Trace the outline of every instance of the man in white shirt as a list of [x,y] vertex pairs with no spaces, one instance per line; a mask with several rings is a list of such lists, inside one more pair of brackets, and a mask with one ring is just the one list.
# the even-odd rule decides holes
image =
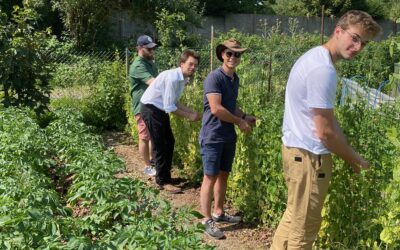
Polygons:
[[171,70],[164,71],[157,76],[152,83],[146,90],[141,99],[141,111],[142,117],[150,133],[151,140],[153,144],[153,154],[156,170],[156,182],[160,188],[175,193],[179,193],[183,190],[171,184],[171,173],[172,159],[175,141],[173,135],[170,124],[169,113],[184,117],[192,121],[199,121],[201,118],[200,114],[177,102],[178,101],[184,89],[185,84],[189,83],[189,78],[194,74],[197,68],[200,58],[198,53],[191,50],[186,50],[180,55],[179,67]]
[[332,170],[331,152],[345,160],[356,174],[362,169],[368,168],[368,162],[355,151],[348,143],[335,117],[333,109],[335,101],[337,78],[334,63],[342,59],[350,60],[362,50],[364,46],[380,32],[381,28],[365,11],[349,11],[340,18],[328,42],[321,46],[316,47],[303,54],[295,63],[290,73],[286,88],[285,103],[285,110],[283,123],[282,152],[284,176],[288,189],[288,197],[286,210],[275,233],[271,249],[311,249],[319,230],[322,219],[321,212],[329,186]]

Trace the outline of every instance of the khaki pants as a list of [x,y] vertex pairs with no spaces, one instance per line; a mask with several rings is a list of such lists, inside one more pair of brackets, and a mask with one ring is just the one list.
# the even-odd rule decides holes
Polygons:
[[320,228],[322,219],[321,212],[323,205],[330,183],[332,171],[332,159],[330,154],[320,155],[316,155],[306,150],[298,148],[291,148],[282,146],[283,167],[286,184],[288,188],[288,197],[286,210],[275,233],[271,249],[275,250],[292,249],[311,249]]

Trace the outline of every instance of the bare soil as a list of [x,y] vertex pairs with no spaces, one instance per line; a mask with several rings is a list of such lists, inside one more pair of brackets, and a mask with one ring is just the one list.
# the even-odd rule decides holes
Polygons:
[[[217,225],[226,234],[226,239],[218,240],[212,238],[206,235],[203,236],[203,239],[207,244],[215,246],[219,250],[232,250],[255,249],[268,249],[271,243],[273,230],[263,228],[259,228],[256,224],[250,223],[240,223],[235,225],[223,224]],[[116,154],[124,160],[126,167],[126,171],[118,175],[121,175],[139,179],[151,186],[156,187],[154,178],[148,176],[143,173],[143,164],[137,148],[130,135],[119,132],[104,132],[104,139],[107,147],[112,148]],[[171,194],[161,189],[160,193],[163,198],[171,202],[174,207],[188,206],[196,211],[200,211],[199,203],[200,191],[200,185],[195,186],[182,179],[177,178],[172,172],[173,178],[179,179],[179,184],[184,190],[184,194]],[[235,211],[227,209],[229,213],[235,214]]]

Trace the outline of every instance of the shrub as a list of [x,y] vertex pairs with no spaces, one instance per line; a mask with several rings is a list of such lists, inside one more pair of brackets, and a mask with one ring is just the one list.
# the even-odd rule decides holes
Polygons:
[[50,70],[47,61],[46,48],[47,44],[46,42],[49,37],[49,31],[35,31],[34,26],[38,18],[37,14],[33,9],[16,7],[12,18],[12,22],[7,19],[7,16],[0,12],[0,84],[2,87],[0,98],[5,107],[14,106],[26,106],[34,109],[36,113],[41,113],[46,110],[49,99],[50,90],[49,83],[49,77]]
[[90,86],[96,83],[99,76],[102,70],[108,62],[104,61],[102,62],[94,58],[87,56],[78,56],[68,59],[68,63],[63,63],[55,64],[55,68],[52,73],[52,78],[50,82],[52,87],[59,87],[66,88],[76,86]]
[[126,113],[124,109],[125,95],[128,91],[128,86],[124,74],[124,67],[118,62],[114,62],[103,67],[96,83],[92,90],[92,94],[84,99],[83,112],[85,122],[102,129],[106,129],[114,128],[123,129],[123,128],[127,121]]
[[[400,201],[400,196],[398,191],[400,187],[400,156],[397,156],[395,165],[393,169],[392,180],[387,186],[385,191],[387,199],[385,201],[387,209],[383,215],[379,219],[379,224],[384,228],[380,234],[380,239],[384,242],[391,248],[396,249],[400,247],[400,209],[399,205]],[[398,133],[398,130],[393,127],[388,129],[387,135],[389,139],[396,147],[398,152],[400,152],[400,137]]]

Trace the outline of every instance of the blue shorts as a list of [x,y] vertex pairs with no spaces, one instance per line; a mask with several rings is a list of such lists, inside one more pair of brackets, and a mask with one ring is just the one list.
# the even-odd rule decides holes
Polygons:
[[230,143],[215,143],[205,144],[201,143],[201,153],[203,165],[203,170],[205,175],[213,176],[218,175],[220,171],[231,172],[236,146],[236,142]]

